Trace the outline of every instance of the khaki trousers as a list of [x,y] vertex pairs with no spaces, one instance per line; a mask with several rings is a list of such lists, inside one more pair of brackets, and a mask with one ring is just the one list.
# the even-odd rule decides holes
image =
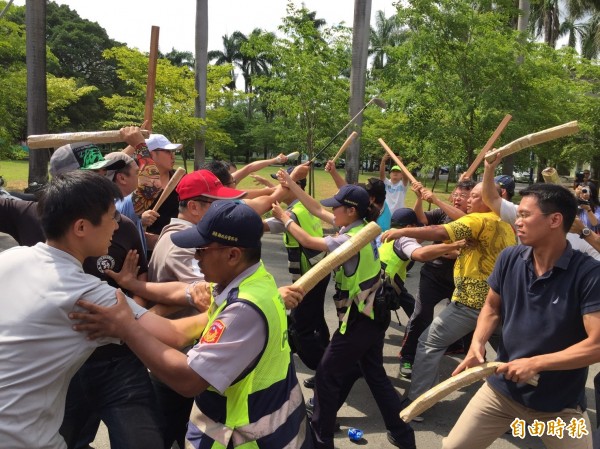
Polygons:
[[[548,449],[592,449],[592,428],[587,413],[574,409],[565,409],[557,413],[539,412],[528,408],[492,389],[486,382],[477,392],[466,407],[449,434],[443,441],[442,449],[485,449],[512,427],[512,433],[519,432],[518,428],[531,435],[531,431],[536,432],[531,426],[535,421],[545,423],[545,431],[541,432],[541,426],[537,425],[537,434]],[[574,418],[578,424],[585,424],[588,434],[577,438],[569,436],[568,428]],[[557,418],[561,418],[564,423],[564,429],[562,439],[556,433],[548,435],[548,422],[557,422]],[[515,418],[519,419],[523,425],[515,422]]]

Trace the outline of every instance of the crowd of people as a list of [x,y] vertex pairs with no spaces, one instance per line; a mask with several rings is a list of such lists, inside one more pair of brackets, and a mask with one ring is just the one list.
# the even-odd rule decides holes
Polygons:
[[[379,175],[360,185],[348,185],[330,160],[325,168],[339,191],[319,202],[305,192],[307,164],[277,171],[272,182],[253,173],[267,166],[288,162],[283,154],[239,168],[217,160],[183,176],[171,194],[158,200],[174,173],[174,153],[182,147],[157,133],[145,140],[138,127],[124,127],[120,134],[127,148],[103,156],[98,147],[87,143],[63,145],[50,158],[51,179],[36,202],[0,196],[0,231],[10,235],[21,245],[0,253],[0,275],[6,292],[0,317],[0,348],[4,356],[0,371],[0,447],[89,449],[101,421],[107,425],[111,448],[312,448],[333,449],[338,413],[357,379],[363,376],[376,403],[391,446],[416,449],[415,429],[400,418],[400,412],[439,382],[439,366],[446,352],[466,354],[453,375],[483,363],[490,344],[502,364],[475,394],[441,447],[482,449],[519,423],[543,431],[537,433],[548,448],[592,448],[592,427],[587,416],[585,388],[589,366],[600,361],[600,210],[597,187],[588,175],[570,189],[554,184],[533,184],[520,192],[521,202],[516,205],[514,178],[496,174],[501,159],[485,163],[482,183],[461,178],[446,202],[417,181],[410,186],[402,168],[382,158]],[[370,222],[377,222],[382,233],[308,291],[292,285],[328,254],[348,244]],[[400,307],[409,318],[399,352],[399,374],[411,384],[401,396],[391,382],[383,362],[384,342],[392,311]],[[277,285],[260,258],[263,232],[282,234],[290,276],[290,285]],[[326,293],[333,277],[338,328],[329,329],[325,315]],[[296,374],[294,353],[313,374],[302,383],[315,394],[306,400]],[[422,262],[417,292],[405,287],[407,272],[414,261]],[[236,187],[245,176],[253,176],[264,188],[242,191]],[[417,197],[413,208],[404,207],[409,187]],[[597,404],[600,400],[600,377],[595,378]],[[434,309],[442,300],[448,302],[436,316]],[[424,202],[438,207],[425,212]]]

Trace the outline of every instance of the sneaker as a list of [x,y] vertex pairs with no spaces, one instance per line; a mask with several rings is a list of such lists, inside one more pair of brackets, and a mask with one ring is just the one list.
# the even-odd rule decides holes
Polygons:
[[412,444],[408,445],[404,445],[399,442],[397,438],[394,437],[390,431],[387,431],[387,438],[390,443],[390,444],[401,449],[416,449],[416,445]]
[[400,376],[407,379],[411,379],[412,373],[412,362],[406,361],[402,361],[400,365]]
[[303,383],[304,387],[308,388],[309,389],[314,389],[315,387],[315,377],[313,376],[304,380]]
[[[405,397],[401,399],[401,410],[403,410],[410,406],[412,402],[406,395]],[[418,423],[425,421],[423,420],[425,419],[421,416],[416,416],[411,420]]]

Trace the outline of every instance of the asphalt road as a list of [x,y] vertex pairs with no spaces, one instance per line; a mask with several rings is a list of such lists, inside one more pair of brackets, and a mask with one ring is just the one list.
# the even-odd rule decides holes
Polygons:
[[[371,394],[363,379],[358,379],[347,401],[337,415],[342,429],[336,436],[335,444],[338,449],[354,448],[358,445],[368,445],[374,448],[392,448],[386,438],[386,433],[381,417]],[[418,449],[432,449],[441,447],[442,438],[446,436],[470,398],[479,385],[472,386],[455,392],[424,414],[425,422],[412,424],[416,432]],[[398,351],[407,318],[400,310],[400,324],[395,318],[387,332],[384,359],[386,371],[398,393],[403,394],[409,385],[409,381],[399,378]],[[264,239],[263,254],[264,263],[280,285],[289,284],[286,253],[280,236],[266,235]],[[545,447],[539,439],[531,437],[522,440],[505,434],[490,447],[494,449],[506,449],[511,448],[536,449]],[[595,424],[596,416],[596,407],[594,399],[592,379],[598,371],[598,365],[591,367],[586,390],[588,398],[588,409],[591,421]],[[97,449],[110,449],[106,428],[102,426],[92,446]],[[411,271],[407,279],[407,287],[413,294],[417,291],[419,276],[419,263]],[[442,376],[448,377],[460,358],[445,356],[442,366]],[[326,315],[331,331],[335,329],[337,322],[332,301],[326,301]],[[349,427],[356,427],[364,431],[364,439],[357,443],[351,442],[346,435]],[[298,376],[301,381],[313,374],[295,357]],[[303,387],[305,399],[313,395],[311,391]],[[329,299],[333,294],[333,283],[328,292]],[[0,246],[4,243],[0,238]]]

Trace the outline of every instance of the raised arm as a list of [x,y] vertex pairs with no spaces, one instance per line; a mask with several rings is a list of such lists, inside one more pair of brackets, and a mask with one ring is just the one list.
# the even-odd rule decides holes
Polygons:
[[441,210],[445,212],[447,216],[453,220],[456,220],[460,218],[465,215],[465,212],[438,198],[433,192],[429,190],[424,188],[422,191],[422,195],[425,200],[438,206]]
[[329,173],[334,181],[338,189],[347,184],[344,178],[340,177],[342,176],[337,171],[335,167],[335,163],[330,160],[326,163],[325,167],[325,171],[329,172]]
[[334,217],[331,212],[322,207],[320,203],[305,192],[301,187],[297,185],[285,170],[280,170],[278,173],[278,179],[283,183],[294,193],[296,197],[307,209],[312,215],[320,218],[327,223],[334,224]]
[[380,163],[379,170],[379,176],[380,180],[385,181],[386,179],[386,164],[387,162],[390,158],[390,156],[386,153],[383,157]]
[[238,183],[249,175],[261,169],[277,163],[279,164],[283,164],[287,162],[287,157],[283,154],[279,154],[277,157],[269,159],[255,161],[251,163],[246,165],[240,169],[231,174],[237,184]]
[[501,157],[497,157],[492,163],[484,159],[484,169],[482,185],[482,198],[484,202],[496,215],[500,216],[502,199],[496,187],[494,180],[494,174],[496,169],[501,161]]
[[415,194],[416,199],[413,209],[416,215],[419,222],[425,225],[429,224],[426,214],[424,213],[423,206],[422,190],[424,187],[420,182],[412,183],[412,189]]

